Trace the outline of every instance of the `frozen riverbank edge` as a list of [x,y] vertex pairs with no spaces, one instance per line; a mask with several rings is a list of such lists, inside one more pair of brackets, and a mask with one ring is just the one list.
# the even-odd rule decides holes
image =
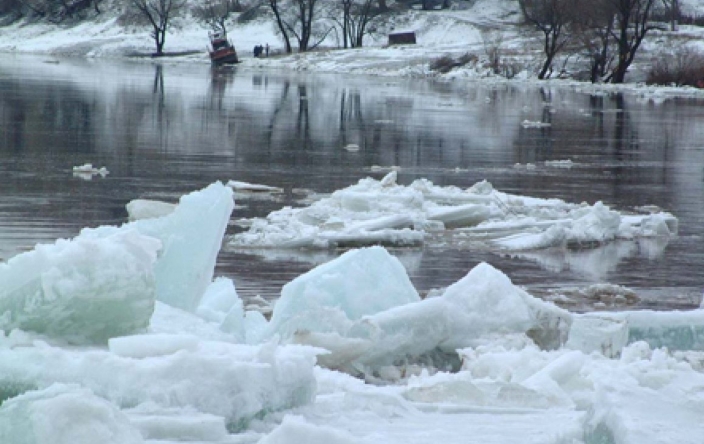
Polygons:
[[[542,61],[540,40],[524,27],[519,27],[520,17],[517,2],[506,0],[476,0],[469,9],[434,11],[412,11],[392,17],[390,29],[405,29],[416,31],[418,45],[386,46],[386,35],[367,38],[365,47],[352,49],[333,49],[337,43],[328,40],[318,49],[306,53],[282,54],[282,47],[271,21],[262,19],[240,24],[233,21],[230,25],[229,36],[239,51],[241,62],[236,69],[307,73],[338,73],[385,77],[493,84],[513,84],[543,86],[554,85],[573,88],[597,94],[623,92],[633,93],[656,102],[672,97],[704,97],[704,90],[686,87],[648,86],[640,82],[649,63],[665,49],[674,49],[684,40],[689,45],[702,46],[704,31],[700,27],[681,25],[678,32],[652,31],[643,43],[624,85],[597,84],[558,78],[542,81],[537,79],[535,73]],[[166,64],[211,64],[206,51],[208,29],[189,17],[175,18],[167,37],[164,57],[152,58],[153,41],[147,28],[121,25],[113,8],[105,8],[105,12],[93,20],[74,25],[56,25],[39,22],[33,23],[20,22],[0,29],[0,53],[39,56],[51,64],[77,57],[99,63],[104,60],[114,60]],[[498,76],[488,67],[484,38],[487,32],[501,32],[504,57],[522,66],[513,79]],[[430,69],[431,62],[444,54],[456,58],[468,53],[477,55],[478,61],[442,74]],[[251,47],[265,43],[271,44],[272,57],[257,58],[251,57]]]

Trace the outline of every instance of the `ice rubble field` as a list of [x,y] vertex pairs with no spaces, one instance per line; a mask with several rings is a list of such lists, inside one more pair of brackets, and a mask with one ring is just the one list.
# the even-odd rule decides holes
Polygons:
[[567,203],[558,199],[544,199],[507,194],[495,190],[490,183],[482,181],[465,191],[456,187],[440,187],[425,179],[419,179],[407,186],[397,184],[397,171],[391,171],[383,179],[364,178],[354,185],[337,191],[305,208],[287,207],[269,214],[266,218],[240,222],[250,226],[249,231],[235,236],[230,243],[240,247],[319,248],[381,244],[404,246],[422,243],[434,233],[441,233],[446,242],[449,234],[454,245],[472,244],[474,248],[485,243],[487,248],[499,248],[513,250],[531,250],[577,244],[603,243],[611,240],[673,235],[677,233],[677,219],[669,213],[649,210],[643,214],[621,214],[598,202],[593,205]]
[[[183,197],[176,207],[144,212],[149,203],[141,202],[142,214],[154,215],[118,226],[83,230],[76,238],[40,246],[0,265],[0,440],[2,444],[265,443],[558,443],[701,443],[704,430],[704,309],[685,312],[625,312],[573,314],[530,295],[493,266],[482,262],[441,294],[421,300],[400,262],[382,246],[353,249],[286,284],[269,320],[244,306],[231,279],[213,277],[215,263],[233,208],[233,188],[217,183]],[[669,214],[625,215],[600,205],[575,204],[503,194],[483,182],[467,190],[435,187],[426,180],[399,186],[393,173],[380,181],[366,179],[302,209],[284,209],[252,224],[252,229],[232,241],[244,244],[275,246],[423,242],[430,232],[453,231],[453,236],[478,236],[500,248],[534,248],[572,242],[605,242],[618,237],[667,236],[675,234],[677,218]]]

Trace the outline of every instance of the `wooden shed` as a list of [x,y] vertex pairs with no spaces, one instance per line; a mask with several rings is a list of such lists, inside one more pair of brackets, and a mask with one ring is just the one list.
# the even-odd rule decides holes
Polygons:
[[415,32],[411,31],[407,31],[409,32],[404,32],[392,33],[388,35],[388,45],[411,44],[416,44],[416,37]]

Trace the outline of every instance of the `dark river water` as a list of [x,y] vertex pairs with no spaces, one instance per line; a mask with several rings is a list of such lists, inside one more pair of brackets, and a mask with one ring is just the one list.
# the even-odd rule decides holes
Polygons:
[[[213,69],[206,65],[162,65],[2,56],[0,72],[0,260],[5,260],[40,243],[76,235],[82,227],[125,222],[125,204],[137,197],[175,202],[179,196],[217,181],[237,180],[285,188],[282,198],[238,201],[233,218],[263,216],[285,205],[300,205],[297,188],[326,193],[348,186],[367,176],[382,177],[372,166],[400,166],[399,183],[406,185],[418,178],[427,178],[437,185],[467,187],[485,178],[503,192],[592,203],[600,200],[620,212],[644,205],[657,205],[680,219],[678,238],[616,243],[597,249],[578,251],[549,251],[510,255],[446,247],[430,247],[391,251],[401,259],[420,292],[449,285],[465,275],[478,262],[487,261],[536,294],[548,297],[555,290],[609,282],[634,289],[640,299],[635,308],[690,308],[699,304],[704,284],[704,100],[688,98],[653,99],[642,93],[598,93],[589,86],[523,86],[519,84],[443,83],[419,80]],[[216,274],[233,278],[241,296],[275,297],[284,283],[341,252],[237,251],[223,249]],[[86,163],[108,168],[109,175],[86,180],[72,175],[72,167]],[[571,159],[572,168],[547,167],[544,161]],[[550,128],[523,128],[523,120],[549,122]],[[341,149],[352,142],[361,146],[357,153]]]

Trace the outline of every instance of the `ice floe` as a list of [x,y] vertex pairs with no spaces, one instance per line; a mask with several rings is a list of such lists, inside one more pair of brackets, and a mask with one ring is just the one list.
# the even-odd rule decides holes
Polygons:
[[102,167],[98,168],[93,166],[91,163],[87,163],[79,166],[74,166],[72,170],[74,176],[86,180],[91,180],[95,176],[106,177],[109,173],[106,167]]
[[557,199],[543,199],[509,194],[498,191],[488,182],[480,182],[466,190],[451,186],[440,187],[425,179],[419,179],[406,186],[397,183],[397,171],[392,171],[381,179],[366,178],[351,186],[337,191],[302,208],[285,207],[262,218],[249,220],[249,229],[232,237],[229,245],[240,248],[320,248],[360,246],[375,244],[402,246],[414,246],[433,241],[433,233],[453,236],[457,244],[473,242],[486,248],[518,251],[543,249],[553,247],[600,245],[614,240],[677,235],[678,219],[666,211],[644,214],[617,212],[601,202],[573,204]]

